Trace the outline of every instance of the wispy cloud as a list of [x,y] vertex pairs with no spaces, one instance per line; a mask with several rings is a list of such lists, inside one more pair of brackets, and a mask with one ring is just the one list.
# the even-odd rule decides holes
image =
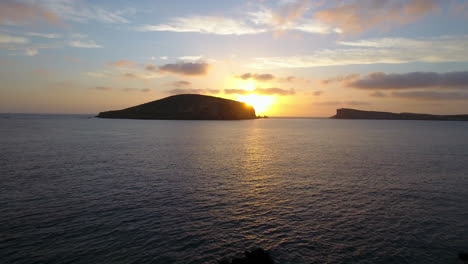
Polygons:
[[177,74],[191,76],[196,76],[205,75],[207,74],[210,67],[210,65],[206,63],[195,63],[189,62],[191,63],[184,63],[166,64],[159,67],[159,69],[161,72]]
[[155,72],[157,71],[157,67],[153,64],[147,64],[145,67],[145,68],[147,71],[151,71]]
[[376,91],[370,94],[371,98],[372,97],[382,98],[387,97],[387,94],[384,93],[379,91]]
[[269,95],[278,95],[283,96],[296,94],[294,89],[288,89],[290,90],[279,88],[257,88],[253,90],[235,89],[224,89],[224,93],[227,94],[248,95],[248,94]]
[[338,76],[330,78],[323,80],[322,81],[323,84],[338,83],[345,82],[349,82],[360,78],[360,75],[358,74],[350,74],[346,75]]
[[91,40],[83,41],[77,40],[73,40],[68,43],[69,45],[69,46],[77,48],[102,48],[102,46],[95,43],[95,42]]
[[234,19],[224,17],[206,16],[193,16],[189,17],[173,18],[170,22],[163,24],[141,26],[137,29],[140,31],[158,31],[181,32],[191,32],[222,35],[238,35],[255,34],[265,32],[265,29],[260,28],[256,28],[245,23],[245,22]]
[[122,60],[114,61],[109,63],[109,65],[110,65],[117,68],[131,68],[136,66],[136,64],[135,62],[123,59]]
[[179,81],[175,81],[170,84],[173,86],[179,88],[183,87],[187,87],[191,85],[192,83],[188,81],[181,80]]
[[463,72],[449,72],[445,73],[427,72],[413,72],[401,74],[388,74],[381,72],[370,73],[363,78],[360,78],[347,83],[347,86],[360,89],[379,90],[393,90],[410,89],[431,88],[436,87],[454,89],[468,89],[468,71]]
[[0,24],[26,25],[31,23],[44,21],[53,24],[62,24],[61,20],[56,14],[56,13],[44,7],[37,3],[20,2],[11,0],[2,0],[0,3]]
[[346,33],[357,33],[374,28],[388,28],[395,25],[402,24],[409,24],[434,11],[440,6],[437,0],[408,0],[404,1],[398,0],[379,1],[371,0],[353,0],[337,6],[321,10],[315,13],[314,17],[321,22],[332,25],[341,29]]
[[178,58],[179,60],[186,61],[198,61],[202,59],[204,57],[201,55],[195,55],[193,56],[182,56]]
[[186,89],[179,88],[175,89],[167,90],[166,92],[173,95],[180,94],[216,94],[220,93],[220,90],[212,89]]
[[150,89],[146,88],[122,88],[116,89],[112,87],[104,86],[96,86],[94,87],[90,87],[90,89],[100,91],[112,91],[114,90],[126,92],[141,92],[145,93],[151,91]]
[[39,49],[31,48],[27,48],[24,50],[25,54],[25,55],[29,56],[33,56],[37,55],[39,51],[37,50]]
[[283,95],[281,96],[289,95],[293,95],[295,94],[295,90],[293,89],[285,90],[287,89],[275,88],[256,88],[254,91],[255,93],[263,95]]
[[43,0],[39,3],[42,7],[46,8],[59,16],[64,20],[81,23],[96,22],[106,23],[110,24],[129,23],[129,20],[125,16],[125,15],[134,13],[134,9],[128,9],[114,10],[110,11],[101,7],[80,1],[70,0]]
[[463,16],[467,18],[468,18],[468,2],[460,2],[452,1],[451,6],[450,4],[450,9],[454,14]]
[[141,92],[145,93],[151,91],[150,89],[146,88],[122,88],[121,90],[125,92]]
[[61,34],[51,33],[42,33],[32,32],[28,32],[24,35],[35,37],[37,37],[49,39],[55,39],[62,38],[62,36]]
[[313,20],[309,18],[302,18],[302,16],[307,9],[307,6],[312,2],[308,1],[301,1],[298,3],[294,3],[289,7],[283,7],[278,10],[274,10],[266,8],[262,8],[259,10],[251,12],[249,14],[248,20],[260,27],[264,28],[265,31],[274,32],[278,36],[286,31],[300,31],[308,33],[321,34],[339,33],[341,30],[329,26],[316,20]]
[[416,100],[431,101],[464,101],[468,99],[468,93],[456,92],[448,92],[426,91],[406,91],[404,92],[393,92],[392,95],[396,97],[401,98]]
[[22,37],[14,36],[3,34],[0,33],[0,44],[22,44],[29,43],[29,39]]
[[111,87],[103,86],[96,86],[95,87],[91,87],[89,88],[93,90],[104,91],[109,91],[113,89]]
[[414,62],[433,62],[468,61],[468,54],[465,49],[468,45],[468,36],[443,36],[445,37],[412,39],[404,38],[390,38],[372,39],[349,42],[342,41],[337,43],[338,47],[334,49],[328,49],[318,50],[309,55],[261,57],[254,58],[252,63],[248,66],[258,69],[293,68],[322,67],[327,66],[370,64],[383,63],[394,64]]
[[271,74],[261,74],[249,73],[245,73],[237,77],[244,80],[254,79],[252,80],[254,80],[263,82],[268,81],[275,79],[275,76]]
[[362,106],[369,105],[372,103],[364,101],[346,100],[342,100],[344,101],[325,101],[313,103],[316,105],[327,106]]
[[137,74],[133,73],[125,73],[121,75],[123,76],[121,77],[123,77],[127,79],[138,79],[140,78]]
[[242,15],[220,16],[198,16],[176,17],[169,20],[168,22],[154,25],[146,25],[138,27],[137,30],[146,32],[153,31],[180,32],[189,32],[220,35],[248,35],[269,32],[279,33],[292,30],[318,34],[329,34],[340,30],[313,19],[303,17],[311,4],[310,1],[303,0],[296,3],[289,3],[276,10],[262,6],[254,10],[248,11]]

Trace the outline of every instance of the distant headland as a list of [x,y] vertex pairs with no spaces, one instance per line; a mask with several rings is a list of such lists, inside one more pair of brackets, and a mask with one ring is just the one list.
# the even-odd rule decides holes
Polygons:
[[429,114],[407,113],[394,113],[388,112],[366,111],[346,108],[337,109],[337,114],[330,118],[337,119],[365,119],[388,120],[427,120],[450,121],[468,121],[468,115],[435,115]]
[[96,117],[103,118],[128,119],[149,119],[172,120],[234,120],[253,119],[257,118],[255,111],[253,107],[242,102],[217,97],[194,94],[182,94],[168,97],[158,100],[120,110],[101,112]]

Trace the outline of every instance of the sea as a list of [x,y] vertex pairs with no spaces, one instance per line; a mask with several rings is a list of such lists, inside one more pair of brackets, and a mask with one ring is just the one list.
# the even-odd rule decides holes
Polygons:
[[212,263],[242,255],[245,250],[260,247],[268,251],[276,263],[462,263],[458,258],[459,252],[468,252],[468,122],[443,121],[349,120],[275,118],[239,121],[176,121],[100,119],[87,115],[26,115],[0,114],[0,263],[84,263]]

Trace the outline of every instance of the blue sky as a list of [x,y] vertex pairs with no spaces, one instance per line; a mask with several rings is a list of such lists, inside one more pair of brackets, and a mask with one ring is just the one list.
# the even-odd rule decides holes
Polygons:
[[81,113],[91,113],[130,106],[181,93],[200,93],[245,101],[254,105],[259,113],[280,116],[331,116],[337,108],[346,107],[371,110],[440,113],[468,113],[468,1],[416,0],[354,0],[206,1],[97,1],[74,0],[8,0],[0,2],[0,74],[2,81],[0,88],[0,112]]

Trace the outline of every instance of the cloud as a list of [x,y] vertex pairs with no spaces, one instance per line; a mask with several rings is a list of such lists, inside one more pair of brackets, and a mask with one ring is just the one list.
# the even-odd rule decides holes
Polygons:
[[339,28],[346,33],[359,33],[372,28],[388,28],[396,24],[408,24],[414,22],[428,14],[438,9],[438,0],[393,0],[382,1],[368,0],[354,0],[338,6],[325,9],[319,11],[314,14],[314,18],[322,22]]
[[255,34],[264,32],[267,30],[260,28],[256,28],[242,21],[235,19],[223,17],[207,16],[192,16],[188,17],[184,17],[174,18],[169,22],[165,24],[139,26],[138,30],[146,32],[155,31],[182,32],[192,32],[208,34],[225,35],[238,35]]
[[32,32],[28,32],[24,34],[28,35],[26,36],[38,37],[50,39],[57,39],[62,37],[62,35],[53,33],[42,33]]
[[404,92],[394,92],[391,94],[395,97],[408,99],[428,101],[443,101],[450,100],[448,101],[458,100],[462,100],[464,101],[468,99],[468,93],[456,92],[448,92],[426,91],[406,91]]
[[374,97],[383,98],[388,96],[386,94],[379,91],[377,91],[372,93],[371,92],[370,96]]
[[[121,88],[120,91],[127,92],[143,92],[143,93],[151,91],[150,89],[146,88],[141,88],[143,89],[137,88]],[[108,91],[115,90],[114,88],[105,86],[96,86],[95,87],[91,87],[89,88],[93,90],[104,91]]]
[[94,87],[89,88],[91,89],[101,91],[109,91],[113,89],[110,87],[100,86],[96,86]]
[[136,64],[135,62],[123,59],[118,61],[110,62],[109,65],[110,65],[117,68],[131,68],[136,66]]
[[186,63],[166,64],[159,67],[159,70],[163,72],[176,74],[192,76],[205,75],[207,74],[210,67],[210,65],[206,63],[195,63],[189,62],[191,63]]
[[[157,72],[148,72],[138,71],[136,72],[132,72],[120,73],[116,74],[112,72],[107,72],[95,73],[91,73],[92,76],[101,77],[99,76],[112,77],[118,77],[126,79],[135,79],[146,80],[158,78],[162,77],[162,75]],[[88,75],[90,74],[89,72]]]
[[254,79],[253,80],[264,82],[265,81],[267,81],[274,80],[275,76],[271,74],[259,74],[245,73],[237,77],[244,80]]
[[359,106],[370,105],[370,103],[369,102],[361,101],[356,101],[352,100],[346,101],[326,101],[313,103],[316,105],[327,106]]
[[178,88],[190,86],[192,83],[188,81],[180,80],[182,81],[176,81],[171,83],[171,85]]
[[468,89],[468,71],[463,72],[449,72],[445,73],[427,72],[414,72],[399,74],[388,74],[381,72],[370,73],[363,78],[352,81],[347,84],[350,87],[362,89],[377,90],[393,90],[404,89],[427,88],[438,87],[456,89]]
[[224,93],[227,94],[233,94],[244,95],[253,93],[255,92],[247,90],[241,89],[224,89]]
[[294,89],[285,90],[287,89],[275,88],[257,88],[253,90],[235,89],[224,89],[224,93],[227,94],[248,95],[248,94],[269,95],[278,95],[283,96],[296,94]]
[[71,38],[76,39],[80,39],[87,38],[88,36],[87,34],[75,33],[74,33],[70,35]]
[[133,73],[125,73],[121,76],[128,79],[138,79],[139,77],[139,76]]
[[273,10],[265,7],[262,7],[256,10],[246,12],[247,16],[244,14],[232,17],[210,16],[192,16],[171,18],[168,22],[154,25],[145,25],[137,28],[138,31],[148,32],[155,31],[178,32],[189,32],[206,34],[225,35],[249,35],[270,32],[280,33],[284,31],[293,30],[309,33],[322,34],[329,34],[339,30],[318,21],[308,18],[306,19],[302,18],[304,14],[309,8],[311,1],[303,0],[296,3],[290,3],[281,7],[277,10]]
[[110,11],[95,5],[81,1],[69,0],[44,0],[39,2],[43,8],[50,10],[55,14],[59,15],[62,19],[75,22],[82,23],[97,22],[111,24],[116,24],[127,23],[131,22],[123,15],[132,14],[136,11],[128,8],[114,11]]
[[141,89],[137,88],[122,88],[121,90],[125,92],[141,92],[145,93],[150,91],[150,89],[146,88]]
[[293,89],[285,90],[287,89],[275,88],[257,88],[253,91],[257,94],[264,95],[280,95],[284,96],[287,95],[291,95],[295,94],[295,90]]
[[323,34],[329,34],[333,32],[339,32],[339,29],[336,29],[318,21],[314,20],[302,18],[304,14],[312,3],[311,1],[305,0],[288,4],[276,10],[265,8],[249,13],[249,20],[254,24],[261,27],[266,31],[274,32],[277,37],[285,31],[301,31],[306,33]]
[[157,71],[157,67],[153,64],[147,64],[145,67],[146,70],[149,71]]
[[325,92],[321,91],[314,91],[313,94],[315,96],[320,96]]
[[455,14],[458,15],[464,16],[464,17],[468,18],[468,2],[463,2],[459,3],[454,1],[453,0],[450,6],[450,11]]
[[0,24],[7,24],[20,25],[31,24],[35,22],[42,21],[47,22],[53,24],[62,24],[61,19],[53,12],[39,5],[34,3],[20,2],[9,0],[2,0],[0,3]]
[[347,75],[339,76],[331,78],[324,80],[322,80],[322,83],[325,84],[336,83],[353,81],[354,80],[359,79],[360,75],[358,74],[349,74]]
[[165,91],[170,94],[176,95],[177,94],[217,94],[221,91],[213,89],[183,89],[177,88],[179,89],[173,89]]
[[433,63],[442,62],[463,62],[468,61],[468,54],[465,49],[468,45],[468,36],[443,36],[445,37],[423,38],[414,39],[404,38],[392,38],[370,39],[351,42],[338,41],[338,47],[334,49],[327,49],[317,50],[307,55],[285,56],[260,57],[254,58],[252,63],[248,65],[249,67],[262,70],[282,68],[302,68],[347,65],[359,65],[383,63],[393,64],[397,64],[413,62],[429,62]]
[[38,50],[34,48],[27,48],[24,50],[25,54],[25,55],[30,56],[34,56],[38,54]]
[[196,61],[201,60],[203,56],[202,55],[198,55],[196,56],[182,56],[178,58],[179,60],[186,61]]
[[74,40],[69,42],[69,46],[79,48],[102,48],[102,46],[97,44],[93,41],[91,41],[93,40],[83,41]]
[[29,43],[29,39],[22,37],[13,36],[4,34],[0,34],[0,44],[22,44]]

